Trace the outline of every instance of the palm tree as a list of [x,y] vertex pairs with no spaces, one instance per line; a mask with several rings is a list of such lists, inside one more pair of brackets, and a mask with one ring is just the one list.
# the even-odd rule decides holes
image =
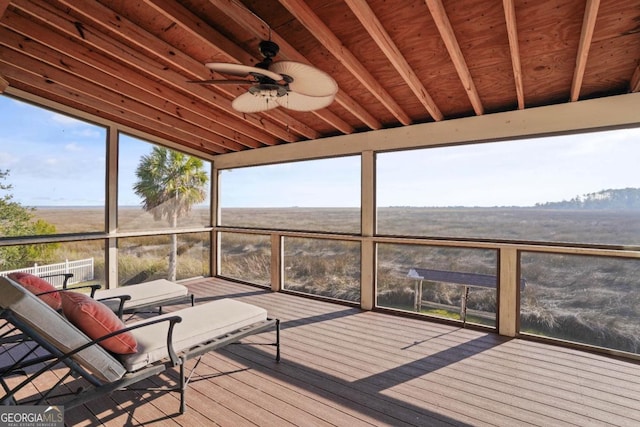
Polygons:
[[[206,197],[206,186],[209,178],[203,167],[203,161],[197,158],[176,151],[161,147],[154,147],[151,153],[142,157],[136,171],[137,182],[133,186],[134,192],[143,199],[143,209],[152,213],[155,220],[167,219],[171,228],[177,227],[178,218],[185,216],[194,204],[204,201]],[[171,234],[168,273],[168,280],[175,281],[177,264],[177,234]]]

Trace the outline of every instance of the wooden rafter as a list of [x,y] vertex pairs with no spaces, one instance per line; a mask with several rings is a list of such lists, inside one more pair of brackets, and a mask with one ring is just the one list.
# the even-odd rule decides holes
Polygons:
[[345,0],[346,3],[372,38],[407,84],[435,121],[439,121],[443,119],[443,115],[426,89],[381,23],[369,5],[365,2],[354,0]]
[[[243,5],[238,2],[229,2],[218,0],[209,0],[212,4],[225,12],[225,14],[246,30],[250,31],[256,38],[263,40],[271,39],[280,46],[279,57],[312,65],[303,55],[298,52],[288,43],[274,31],[266,27],[264,22]],[[312,113],[343,133],[349,134],[354,132],[354,128],[345,121],[327,109],[313,111]],[[336,97],[337,99],[346,96],[343,91],[339,91]]]
[[[278,33],[267,27],[265,23],[251,11],[238,2],[223,0],[209,0],[211,4],[217,7],[237,23],[241,23],[245,29],[252,32],[254,36],[263,40],[270,38],[279,45],[280,49],[279,56],[285,59],[306,63],[310,62],[283,38]],[[382,129],[382,124],[359,104],[354,101],[354,100],[340,88],[336,96],[336,101],[344,108],[360,120],[367,126],[372,129]],[[350,133],[345,131],[341,129],[345,133]],[[337,125],[336,128],[340,129]]]
[[0,18],[3,16],[10,2],[10,0],[0,0]]
[[[0,94],[5,92],[5,91],[9,86],[9,82],[3,77],[5,76],[0,75]],[[10,0],[0,0],[0,18],[2,18],[3,17],[8,6]]]
[[[290,142],[299,140],[295,136],[269,121],[253,116],[246,116],[235,111],[231,106],[231,101],[226,97],[233,95],[222,88],[216,91],[227,96],[217,96],[204,87],[187,83],[185,77],[168,69],[165,64],[153,64],[152,68],[144,66],[145,61],[141,59],[139,53],[126,45],[117,43],[113,46],[97,34],[92,40],[105,52],[120,60],[124,60],[134,69],[133,78],[140,73],[144,74],[147,69],[162,76],[163,80],[173,91],[167,98],[185,100],[181,104],[183,109],[191,110],[196,109],[198,114],[203,114],[206,119],[210,120],[221,117],[221,113],[229,113],[236,118],[227,117],[215,122],[237,133],[256,139],[267,145],[277,144],[277,138]],[[99,28],[106,28],[122,37],[127,43],[149,53],[150,57],[162,57],[169,63],[184,72],[192,79],[208,78],[211,74],[204,66],[135,25],[121,16],[113,19],[117,14],[96,2],[79,2],[59,0],[76,13],[81,14],[86,21]],[[196,97],[199,101],[198,107],[184,96]],[[316,135],[313,131],[305,127],[310,135]],[[157,91],[157,93],[166,93],[167,89]],[[265,131],[276,137],[265,135]],[[211,108],[201,108],[207,105]],[[163,70],[159,74],[156,70]]]
[[514,76],[518,106],[521,110],[525,108],[523,83],[520,58],[519,45],[515,11],[514,0],[503,0],[503,6],[505,17],[510,49],[511,58]]
[[[178,3],[172,0],[143,0],[147,4],[170,19],[193,36],[199,38],[210,47],[217,50],[221,53],[225,54],[230,61],[248,65],[257,63],[256,59],[247,54],[245,51],[236,46],[231,55],[227,47],[231,42],[226,39],[216,31],[199,18],[187,10]],[[319,137],[318,133],[309,127],[285,113],[279,109],[275,109],[265,113],[260,114],[277,121],[290,130],[311,139]],[[240,59],[236,55],[238,49],[242,52]],[[209,35],[205,37],[201,37],[202,32]],[[220,38],[225,40],[224,44],[220,44]]]
[[1,75],[0,76],[0,93],[4,93],[4,92],[9,86],[9,82]]
[[583,21],[576,62],[571,89],[570,99],[573,102],[578,100],[586,67],[587,60],[596,22],[600,0],[587,0]]
[[[226,148],[236,151],[246,148],[257,148],[261,146],[258,141],[244,137],[239,138],[237,133],[211,122],[202,116],[198,116],[182,108],[172,100],[168,100],[140,89],[145,85],[155,86],[143,76],[132,75],[126,80],[115,77],[123,71],[103,63],[96,53],[85,47],[70,45],[67,38],[44,32],[40,26],[28,31],[29,20],[15,15],[12,19],[15,30],[28,32],[29,42],[16,33],[0,28],[3,44],[17,52],[40,58],[42,62],[61,69],[93,84],[102,91],[110,91],[110,95],[105,94],[103,100],[117,99],[123,109],[153,117],[163,117],[163,121],[177,127],[182,125],[196,135],[214,141]],[[125,93],[140,102],[140,106],[130,100],[123,100],[121,93]],[[116,93],[109,89],[111,87],[117,88],[120,93]],[[83,62],[73,57],[82,58]]]
[[[208,105],[223,112],[233,112],[230,100],[219,96],[215,103],[211,100],[211,93],[204,88],[187,84],[183,76],[166,68],[166,64],[158,63],[150,58],[142,57],[139,52],[132,49],[128,46],[105,36],[91,26],[95,24],[98,28],[105,25],[104,21],[111,21],[113,25],[133,31],[129,35],[140,42],[152,45],[160,40],[148,35],[138,27],[132,27],[122,16],[115,20],[110,20],[110,11],[95,2],[67,2],[67,6],[74,12],[83,15],[84,21],[82,35],[79,34],[73,17],[38,0],[28,3],[18,0],[13,4],[25,14],[30,14],[32,20],[38,19],[56,27],[60,32],[82,45],[86,45],[96,52],[98,61],[105,56],[109,56],[117,60],[118,68],[114,75],[126,81],[135,81],[141,76],[146,76],[150,79],[158,81],[157,76],[162,76],[159,84],[141,86],[167,98],[178,99],[181,94],[199,98],[203,106]],[[280,138],[289,134],[277,126],[268,128],[262,123],[256,121],[254,130],[242,123],[242,115],[236,114],[237,119],[231,119],[230,123],[236,121],[237,129],[223,121],[219,122],[229,127],[233,132],[247,135],[248,137],[268,143],[271,139],[264,136],[265,130]],[[82,8],[90,8],[93,13],[98,6],[101,12],[93,16]],[[182,104],[182,108],[190,109],[193,105],[193,100],[187,100],[187,104]],[[206,111],[201,108],[190,110],[199,114]],[[203,115],[210,120],[211,116]],[[96,84],[103,83],[96,80]],[[16,20],[12,14],[11,19]],[[71,49],[75,49],[72,44]]]
[[[424,0],[420,2],[340,0],[324,2],[319,0],[147,0],[136,2],[117,0],[84,1],[66,0],[0,0],[0,91],[70,113],[107,123],[120,122],[131,135],[157,137],[158,142],[219,159],[240,158],[259,162],[270,153],[300,152],[302,156],[320,157],[312,140],[337,137],[348,142],[359,133],[368,141],[378,138],[378,129],[400,127],[409,121],[426,124],[438,119],[436,106],[444,117],[427,131],[437,133],[445,121],[483,113],[515,110],[529,118],[528,107],[558,104],[572,99],[575,109],[587,99],[619,95],[626,100],[640,92],[640,64],[634,52],[639,44],[633,21],[635,0],[622,0],[606,4],[601,0],[559,0],[550,8],[542,2],[510,0]],[[306,113],[282,108],[247,115],[232,108],[232,101],[249,88],[242,84],[196,84],[189,81],[229,78],[209,70],[204,63],[214,61],[253,65],[262,59],[257,47],[259,40],[271,37],[281,48],[275,60],[290,60],[310,64],[335,76],[340,87],[333,104],[320,110]],[[430,104],[425,88],[436,104]]]
[[483,115],[484,109],[471,75],[445,10],[441,0],[425,0],[432,17],[448,51],[454,65],[465,90],[477,115]]
[[412,124],[412,120],[408,115],[366,68],[341,42],[329,28],[302,0],[279,0],[282,5],[328,50],[352,73],[355,78],[359,81],[404,125]]
[[[44,5],[42,7],[32,6],[29,10],[21,9],[25,2],[19,0],[13,3],[18,9],[30,14],[32,19],[41,20],[55,27],[62,33],[66,33],[67,37],[75,38],[79,44],[88,46],[99,55],[107,55],[127,64],[130,68],[119,66],[115,74],[126,81],[135,80],[141,76],[149,76],[152,80],[154,75],[162,75],[165,83],[182,93],[199,96],[208,104],[207,91],[202,88],[190,87],[185,81],[184,77],[177,73],[167,70],[166,65],[152,62],[147,58],[141,57],[140,53],[123,44],[116,42],[112,39],[107,39],[100,33],[92,28],[89,23],[102,26],[101,22],[86,15],[86,23],[82,27],[82,35],[78,34],[74,19],[70,15],[52,7]],[[69,2],[68,6],[77,13],[83,13],[77,7],[84,7],[99,6],[98,2]],[[164,93],[166,98],[176,96],[176,93],[165,87],[157,85],[152,90],[158,93]],[[224,111],[231,110],[231,102],[227,100],[226,110],[224,106],[224,99],[219,99],[216,104],[212,104]],[[255,132],[249,137],[259,139],[264,138],[263,127],[257,124],[261,132]],[[98,16],[105,20],[110,15],[103,8]],[[34,26],[26,24],[32,33],[37,30]],[[120,16],[116,25],[126,24]],[[73,50],[75,46],[67,41],[68,48]],[[16,23],[17,15],[12,15],[11,19]],[[242,128],[236,129],[230,128],[236,132],[242,132]],[[102,81],[94,80],[95,84],[102,85]],[[41,38],[41,42],[46,45],[48,41]],[[138,31],[137,35],[141,38],[143,34]],[[141,87],[149,87],[148,84]],[[238,124],[242,126],[239,120]]]
[[204,45],[214,46],[216,51],[224,57],[229,62],[235,62],[247,65],[255,65],[259,60],[231,41],[219,32],[207,24],[198,17],[182,6],[178,2],[161,0],[143,0],[147,5],[188,31],[191,36],[200,43]]

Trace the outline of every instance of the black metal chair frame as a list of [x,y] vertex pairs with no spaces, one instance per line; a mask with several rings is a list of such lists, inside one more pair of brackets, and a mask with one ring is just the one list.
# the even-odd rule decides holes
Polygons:
[[[0,400],[0,405],[53,403],[63,405],[67,408],[72,408],[104,395],[120,389],[158,391],[176,391],[180,393],[180,414],[186,410],[186,390],[190,380],[202,356],[208,352],[239,341],[245,337],[275,328],[276,340],[272,343],[250,345],[270,345],[276,347],[276,361],[280,362],[280,320],[270,318],[239,329],[194,346],[177,354],[172,344],[175,324],[181,321],[180,316],[172,316],[155,319],[149,319],[91,341],[70,351],[64,352],[23,321],[9,307],[0,311],[0,316],[27,338],[21,345],[31,345],[28,340],[38,344],[22,357],[10,364],[0,368],[0,383],[5,393]],[[133,372],[127,372],[118,380],[111,382],[104,382],[88,371],[74,359],[74,355],[111,337],[160,322],[169,322],[166,339],[167,358]],[[30,397],[18,402],[15,396],[35,379],[54,368],[59,368],[62,363],[68,370],[50,389],[37,398]],[[130,387],[142,380],[157,375],[170,367],[179,367],[179,384],[174,387],[159,387],[135,389]],[[61,392],[60,389],[67,378],[73,376],[83,378],[90,384],[90,388],[81,387],[77,390],[70,392]],[[4,379],[11,375],[24,375],[26,379],[10,389]],[[28,358],[38,347],[47,351],[47,356]],[[187,374],[185,366],[188,360],[197,359],[194,367]]]

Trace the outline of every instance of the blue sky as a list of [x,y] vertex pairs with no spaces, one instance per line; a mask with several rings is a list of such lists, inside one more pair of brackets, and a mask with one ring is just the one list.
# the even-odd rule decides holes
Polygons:
[[[525,140],[515,144],[504,142],[379,154],[377,161],[378,173],[377,198],[379,206],[528,206],[540,202],[566,200],[578,195],[610,188],[640,187],[640,128]],[[105,129],[0,95],[0,170],[11,170],[7,183],[12,184],[14,199],[26,206],[104,205]],[[223,172],[221,179],[223,192],[222,207],[359,207],[359,157],[352,157],[237,169]],[[132,191],[135,169],[141,157],[150,151],[150,144],[125,136],[120,147],[119,205],[140,205],[140,200]]]
[[[567,200],[579,195],[613,188],[640,187],[640,129],[623,130],[522,140],[517,143],[502,142],[383,153],[377,155],[377,206],[529,206],[550,201]],[[221,180],[223,192],[222,206],[246,207],[289,206],[332,206],[359,207],[359,157],[351,157],[237,169],[223,173]]]
[[[13,186],[12,193],[15,200],[26,206],[104,206],[105,169],[106,161],[106,129],[98,126],[0,95],[0,122],[3,132],[0,136],[0,170],[9,170],[10,174],[5,183]],[[151,152],[152,145],[128,135],[122,135],[119,150],[120,173],[119,180],[119,205],[138,206],[142,200],[131,190],[135,181],[135,170],[142,156]]]

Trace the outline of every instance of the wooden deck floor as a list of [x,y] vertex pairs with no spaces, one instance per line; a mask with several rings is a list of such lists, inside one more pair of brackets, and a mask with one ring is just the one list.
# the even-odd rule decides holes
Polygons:
[[[204,356],[187,394],[188,412],[178,416],[178,397],[175,393],[118,392],[80,408],[65,411],[67,425],[122,425],[247,426],[355,426],[368,425],[416,426],[485,425],[592,426],[599,425],[640,426],[640,365],[569,349],[516,339],[510,340],[496,335],[423,321],[391,316],[259,289],[218,279],[207,278],[191,282],[189,286],[198,295],[198,303],[227,296],[266,308],[272,316],[282,320],[282,362],[274,362],[275,348],[268,346],[233,345]],[[270,343],[274,333],[267,332],[250,338],[244,342]],[[177,378],[175,371],[153,380],[160,386]]]

